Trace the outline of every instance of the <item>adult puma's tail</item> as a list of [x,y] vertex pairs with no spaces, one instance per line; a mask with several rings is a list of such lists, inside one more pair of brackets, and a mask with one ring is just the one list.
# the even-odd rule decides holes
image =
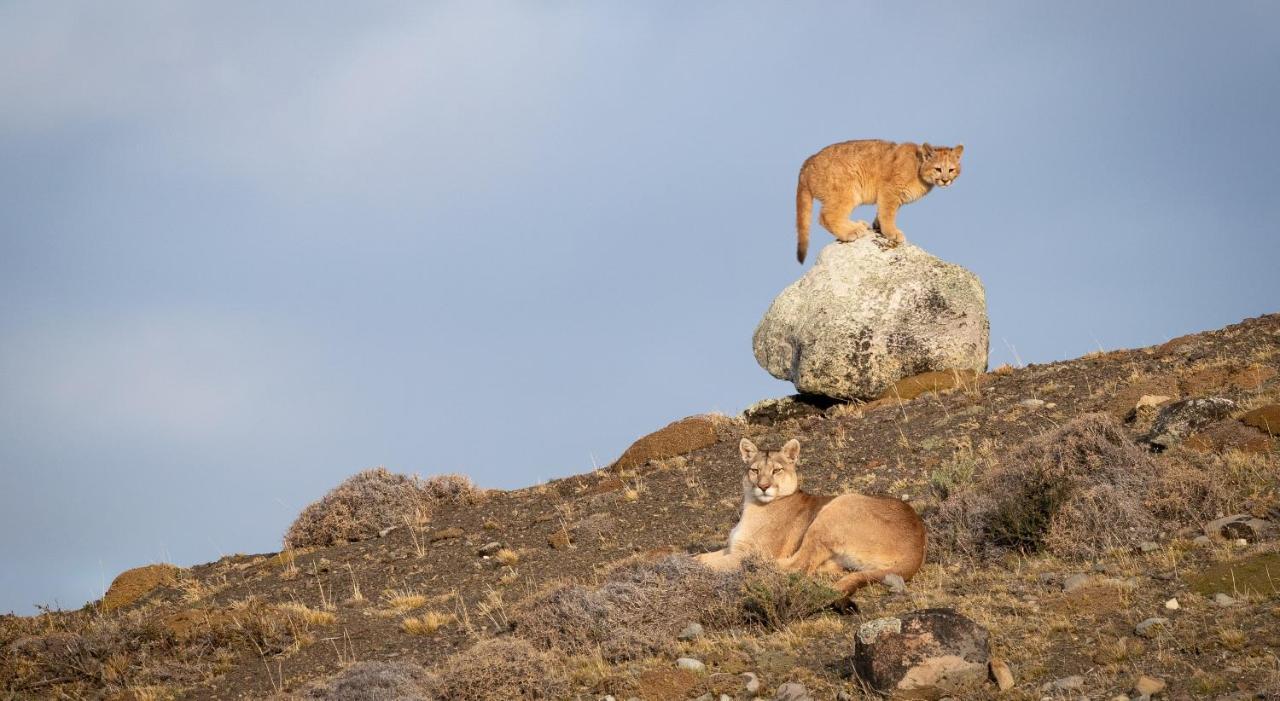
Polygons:
[[803,264],[806,257],[809,240],[809,231],[811,222],[813,198],[805,184],[802,177],[798,183],[796,197],[797,258],[798,262]]

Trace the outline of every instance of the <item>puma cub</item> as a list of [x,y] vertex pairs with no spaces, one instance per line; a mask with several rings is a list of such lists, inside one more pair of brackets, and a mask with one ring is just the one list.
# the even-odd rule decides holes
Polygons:
[[747,466],[742,480],[744,501],[741,518],[730,534],[727,548],[697,556],[698,561],[711,568],[722,570],[737,568],[743,559],[753,554],[765,555],[786,571],[841,575],[835,586],[847,597],[860,587],[882,580],[886,575],[895,574],[909,580],[923,563],[926,538],[924,524],[911,506],[897,499],[850,494],[835,496],[812,495],[799,490],[796,469],[801,444],[793,438],[777,451],[760,451],[749,439],[740,441],[740,454]]
[[813,199],[821,201],[820,223],[841,242],[851,241],[868,233],[868,225],[863,221],[850,221],[849,216],[856,207],[863,204],[876,204],[878,216],[871,227],[883,234],[893,247],[905,240],[895,221],[897,211],[901,206],[918,200],[937,186],[947,187],[960,175],[960,159],[964,148],[961,144],[952,148],[910,143],[898,144],[880,140],[857,140],[830,145],[807,159],[800,169],[796,198],[797,210],[797,260],[803,264],[807,252]]

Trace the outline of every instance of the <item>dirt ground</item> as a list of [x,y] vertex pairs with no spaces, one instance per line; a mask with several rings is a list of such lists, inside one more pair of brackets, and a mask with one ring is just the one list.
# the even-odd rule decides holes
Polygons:
[[[718,443],[689,453],[615,471],[601,470],[511,492],[492,492],[477,504],[441,504],[426,523],[402,526],[379,538],[326,548],[230,557],[191,569],[132,605],[106,613],[99,606],[26,618],[0,616],[0,698],[117,698],[258,699],[292,694],[358,660],[408,660],[433,668],[453,653],[507,630],[510,608],[554,581],[597,581],[602,567],[637,554],[704,551],[722,546],[740,505],[738,440],[745,436],[770,449],[795,436],[802,442],[801,486],[812,493],[851,491],[894,495],[927,514],[938,505],[938,472],[967,459],[976,467],[1084,413],[1102,411],[1117,417],[1134,438],[1147,429],[1152,413],[1134,409],[1143,397],[1223,396],[1237,401],[1239,414],[1280,402],[1280,315],[1271,315],[1148,348],[1099,353],[1070,361],[995,370],[947,391],[857,405],[838,405],[798,419],[756,425],[732,417],[715,421]],[[671,659],[647,659],[612,665],[587,658],[565,657],[572,694],[583,697],[693,698],[715,688],[724,675],[753,670],[768,692],[786,681],[802,681],[818,699],[840,692],[871,698],[851,676],[852,635],[861,621],[923,607],[950,606],[990,628],[993,652],[1012,667],[1017,684],[1000,699],[1058,697],[1041,686],[1074,674],[1085,680],[1073,697],[1108,698],[1129,691],[1140,673],[1167,680],[1166,698],[1218,698],[1236,692],[1280,694],[1280,570],[1277,540],[1195,542],[1202,524],[1189,522],[1161,533],[1151,551],[1116,550],[1089,562],[1036,553],[977,560],[933,551],[904,595],[873,587],[859,594],[856,614],[825,613],[778,630],[716,631],[680,646],[706,663],[711,673],[702,677],[675,673]],[[1194,444],[1199,450],[1240,456],[1274,482],[1280,479],[1277,440],[1250,427],[1242,439],[1230,416]],[[147,646],[120,640],[91,649],[73,636],[112,625],[146,633]],[[1237,570],[1253,584],[1235,584],[1236,604],[1223,608],[1211,600]],[[1099,574],[1099,584],[1065,592],[1061,582],[1075,573]],[[1172,622],[1149,638],[1135,634],[1135,624],[1158,615]],[[75,645],[81,656],[58,667],[30,649],[46,644],[50,660]],[[435,619],[408,633],[403,620],[430,613]],[[508,552],[486,558],[477,552],[493,541]],[[1182,447],[1155,456],[1160,461],[1178,460]],[[1265,511],[1265,497],[1249,503]]]

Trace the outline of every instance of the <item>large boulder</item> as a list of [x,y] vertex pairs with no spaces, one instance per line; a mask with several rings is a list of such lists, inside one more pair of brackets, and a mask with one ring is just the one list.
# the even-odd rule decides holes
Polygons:
[[897,380],[931,371],[985,371],[988,357],[989,325],[982,282],[970,271],[939,259],[910,244],[882,250],[871,236],[848,243],[832,243],[822,250],[814,267],[777,296],[755,331],[753,342],[755,356],[760,365],[776,378],[792,381],[799,392],[846,399],[874,399],[888,390]]
[[988,632],[982,626],[950,609],[938,608],[913,611],[900,616],[876,619],[861,625],[856,635],[853,660],[856,674],[873,689],[894,698],[932,699],[960,695],[983,685],[987,678],[989,661]]

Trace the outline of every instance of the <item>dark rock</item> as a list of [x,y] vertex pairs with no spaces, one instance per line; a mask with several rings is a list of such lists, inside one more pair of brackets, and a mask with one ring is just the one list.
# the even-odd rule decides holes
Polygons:
[[899,617],[881,618],[862,624],[856,636],[854,651],[854,668],[859,677],[877,691],[894,694],[901,698],[935,699],[984,684],[988,674],[988,633],[983,627],[950,609],[940,608],[914,611]]
[[771,425],[785,421],[812,416],[821,416],[829,407],[844,403],[821,395],[797,394],[779,398],[765,399],[748,406],[743,412],[743,417],[748,423],[762,425]]
[[1154,451],[1162,451],[1177,444],[1197,430],[1225,417],[1236,409],[1237,404],[1229,399],[1218,397],[1186,399],[1165,404],[1157,416],[1150,432],[1143,437],[1142,441],[1150,445]]
[[1250,542],[1255,542],[1273,537],[1280,531],[1280,527],[1268,520],[1256,518],[1249,514],[1238,514],[1209,522],[1204,528],[1205,534],[1212,537],[1218,537],[1230,540],[1243,539]]

